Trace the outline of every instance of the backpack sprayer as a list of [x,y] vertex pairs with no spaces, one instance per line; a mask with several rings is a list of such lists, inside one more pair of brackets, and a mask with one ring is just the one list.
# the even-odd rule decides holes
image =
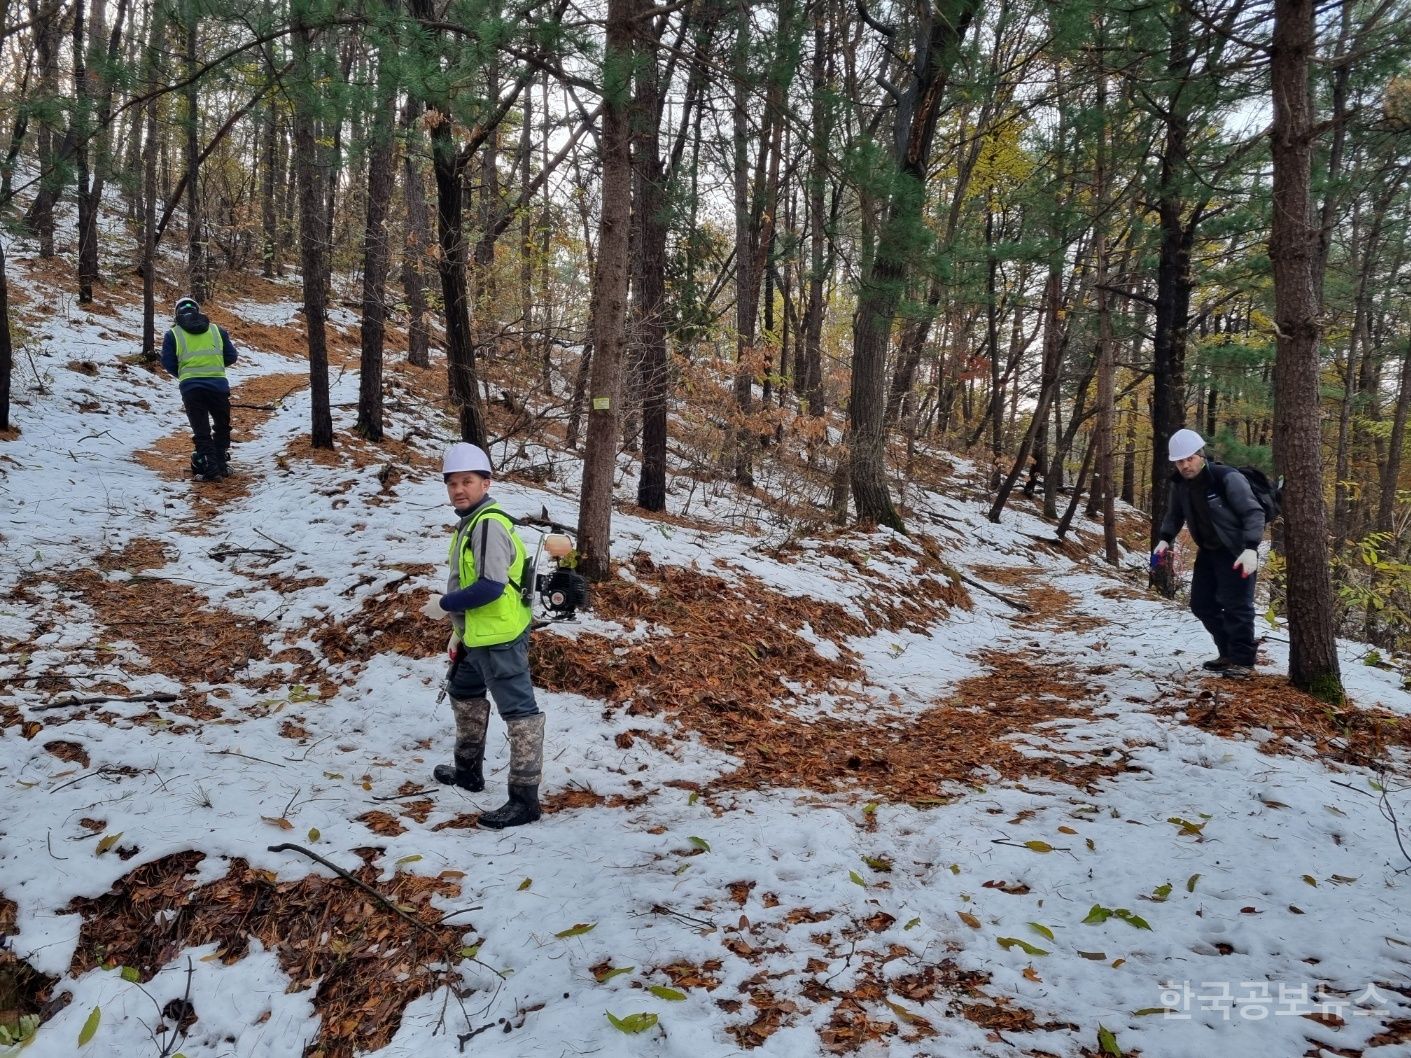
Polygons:
[[[532,609],[536,592],[546,614],[534,623],[536,628],[546,624],[574,619],[578,609],[586,605],[588,597],[588,581],[576,572],[577,554],[570,531],[565,527],[549,521],[517,518],[517,524],[543,525],[552,531],[542,535],[532,559],[527,560],[520,588],[522,602]],[[551,568],[548,573],[538,573],[540,555],[548,553]]]

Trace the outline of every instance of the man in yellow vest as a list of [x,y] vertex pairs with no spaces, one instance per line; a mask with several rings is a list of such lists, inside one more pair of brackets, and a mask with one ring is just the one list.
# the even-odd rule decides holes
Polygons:
[[489,496],[493,473],[486,453],[474,444],[457,443],[448,450],[443,461],[443,478],[458,521],[451,539],[447,591],[430,598],[422,612],[435,619],[451,618],[454,630],[451,637],[452,667],[447,683],[456,723],[455,763],[434,768],[435,780],[474,792],[484,790],[483,761],[489,713],[488,693],[505,722],[510,746],[509,801],[500,808],[480,816],[478,825],[496,830],[531,823],[541,818],[538,790],[541,779],[545,717],[538,708],[530,676],[527,649],[531,613],[527,581],[532,575],[526,549],[514,530],[514,522]]
[[237,351],[228,334],[204,315],[195,299],[184,296],[176,302],[174,324],[164,338],[161,361],[166,371],[179,379],[181,397],[192,430],[194,450],[191,460],[192,473],[199,479],[218,480],[228,475],[228,452],[230,444],[230,392],[224,369],[237,361]]

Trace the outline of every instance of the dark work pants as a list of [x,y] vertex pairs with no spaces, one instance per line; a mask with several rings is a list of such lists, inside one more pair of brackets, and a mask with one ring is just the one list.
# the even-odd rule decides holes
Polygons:
[[1257,574],[1244,578],[1233,566],[1236,556],[1223,548],[1215,550],[1200,548],[1198,552],[1192,577],[1190,608],[1213,638],[1219,654],[1236,664],[1251,667],[1255,664],[1256,650],[1254,635],[1254,594]]
[[229,393],[203,387],[194,387],[182,391],[182,400],[192,431],[196,452],[204,454],[214,448],[214,454],[225,454],[230,446],[230,404]]

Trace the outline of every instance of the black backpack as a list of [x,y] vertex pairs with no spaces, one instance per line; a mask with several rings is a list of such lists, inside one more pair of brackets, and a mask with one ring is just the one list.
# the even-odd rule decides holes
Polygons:
[[1249,484],[1254,497],[1264,512],[1266,527],[1280,516],[1283,488],[1283,479],[1273,484],[1263,471],[1253,466],[1240,466],[1231,469],[1243,475]]

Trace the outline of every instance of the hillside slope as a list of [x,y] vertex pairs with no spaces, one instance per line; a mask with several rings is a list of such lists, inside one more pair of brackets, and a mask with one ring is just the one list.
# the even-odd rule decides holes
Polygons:
[[[679,479],[672,515],[647,518],[626,505],[636,478],[626,457],[614,530],[619,579],[596,592],[594,612],[536,633],[532,652],[548,721],[543,822],[501,834],[474,828],[475,813],[501,803],[506,759],[502,725],[492,719],[485,795],[434,786],[429,769],[449,755],[451,716],[436,700],[444,632],[417,611],[439,582],[450,518],[436,460],[452,426],[428,399],[439,379],[397,366],[386,447],[350,438],[357,382],[354,342],[334,351],[336,453],[311,452],[294,301],[266,284],[212,312],[240,343],[234,479],[211,485],[185,479],[188,442],[174,382],[127,362],[141,318],[117,293],[103,311],[81,311],[19,263],[13,283],[49,309],[16,380],[20,436],[0,446],[3,548],[0,683],[0,921],[24,1008],[45,1016],[26,1058],[73,1055],[96,1016],[91,1046],[118,1055],[548,1055],[1063,1055],[1124,1054],[1402,1055],[1411,1036],[1406,858],[1383,811],[1405,787],[1411,696],[1345,644],[1351,706],[1335,713],[1288,690],[1281,632],[1266,635],[1263,677],[1233,688],[1199,672],[1209,647],[1195,619],[1143,589],[1142,554],[1116,573],[1095,562],[1023,510],[988,524],[960,459],[942,485],[907,489],[916,533],[798,533],[797,522],[741,517],[741,498],[720,482]],[[578,462],[549,446],[494,451],[505,473],[494,494],[508,510],[574,524]],[[299,844],[360,880],[353,883],[283,843]]]

